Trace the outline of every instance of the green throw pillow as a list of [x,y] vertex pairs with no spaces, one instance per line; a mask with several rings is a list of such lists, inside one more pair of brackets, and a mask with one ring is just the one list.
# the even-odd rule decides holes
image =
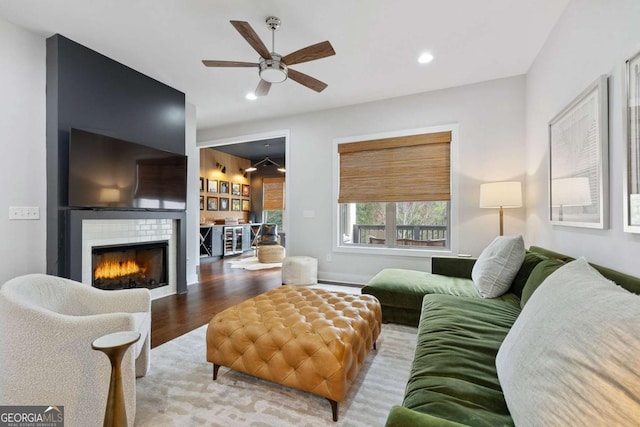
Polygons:
[[522,293],[520,305],[523,309],[526,303],[537,288],[543,283],[545,279],[559,268],[565,264],[564,262],[558,259],[548,259],[540,262],[534,267],[525,284]]
[[541,261],[549,259],[549,258],[536,252],[526,251],[524,260],[512,283],[510,291],[515,294],[521,299],[523,289],[530,275],[533,270]]

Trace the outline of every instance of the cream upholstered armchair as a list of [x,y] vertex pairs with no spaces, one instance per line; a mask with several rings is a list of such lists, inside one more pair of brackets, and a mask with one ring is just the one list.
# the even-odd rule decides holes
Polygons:
[[126,352],[121,365],[126,408],[129,425],[133,425],[135,414],[135,377],[145,375],[149,367],[151,306],[150,293],[147,289],[130,289],[118,291],[104,291],[70,280],[42,274],[19,276],[0,286],[0,405],[64,405],[66,426],[102,426],[110,381],[111,365],[105,354],[91,349],[92,341],[108,333],[132,330],[140,332],[142,338]]

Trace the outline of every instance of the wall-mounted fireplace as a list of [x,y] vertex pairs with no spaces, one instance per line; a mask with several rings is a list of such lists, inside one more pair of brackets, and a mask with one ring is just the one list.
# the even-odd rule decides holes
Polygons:
[[95,246],[91,248],[92,268],[92,285],[97,288],[108,290],[135,288],[145,288],[152,289],[168,285],[167,272],[167,261],[168,241],[158,241],[154,242],[133,243],[103,246]]

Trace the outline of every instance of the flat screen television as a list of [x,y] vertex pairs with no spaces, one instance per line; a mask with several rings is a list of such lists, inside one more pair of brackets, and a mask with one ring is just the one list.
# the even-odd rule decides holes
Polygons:
[[71,129],[69,144],[68,206],[80,208],[124,209],[135,210],[182,210],[186,209],[187,183],[187,156],[177,154],[122,140],[77,129]]

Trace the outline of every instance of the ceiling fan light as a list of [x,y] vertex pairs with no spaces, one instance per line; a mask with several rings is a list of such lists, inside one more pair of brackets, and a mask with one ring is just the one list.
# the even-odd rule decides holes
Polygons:
[[257,170],[258,169],[254,166],[252,166],[250,167],[246,169],[245,168],[245,172],[253,172]]
[[266,68],[260,72],[260,78],[270,83],[280,83],[286,80],[287,76],[286,73],[279,69],[270,68]]
[[279,167],[277,170],[280,172],[284,173],[286,172],[286,168],[283,167]]
[[247,100],[251,100],[252,101],[257,99],[257,96],[252,92],[248,93],[247,93],[245,97]]
[[261,79],[269,83],[281,83],[287,79],[287,69],[286,65],[281,62],[276,54],[272,54],[274,59],[270,59],[264,60],[260,62],[259,71],[259,75]]

